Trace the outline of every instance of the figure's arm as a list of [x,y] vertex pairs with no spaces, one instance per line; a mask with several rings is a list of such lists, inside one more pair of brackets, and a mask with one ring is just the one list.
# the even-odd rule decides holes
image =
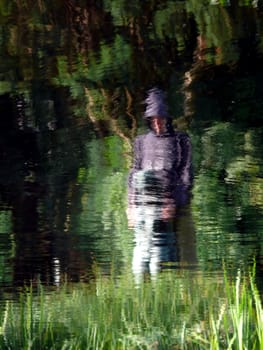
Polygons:
[[133,182],[134,175],[137,171],[141,170],[141,159],[142,155],[141,148],[141,138],[139,137],[137,137],[134,142],[133,153],[133,164],[128,176],[128,204],[130,205],[134,204],[135,200],[135,195],[134,180]]
[[192,186],[193,180],[193,175],[192,154],[192,147],[191,142],[189,136],[185,133],[181,133],[179,136],[179,143],[181,151],[180,158],[180,163],[178,171],[179,175],[179,184],[186,186],[188,188]]
[[135,213],[136,193],[136,189],[134,185],[134,176],[141,168],[141,156],[140,139],[136,138],[134,143],[133,152],[133,165],[129,173],[128,178],[128,206],[126,211],[128,222],[129,227],[133,227],[136,219]]

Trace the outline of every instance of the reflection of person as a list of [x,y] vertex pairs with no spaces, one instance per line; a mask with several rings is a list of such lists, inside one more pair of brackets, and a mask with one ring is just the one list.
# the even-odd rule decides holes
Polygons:
[[189,137],[186,133],[175,131],[172,126],[172,120],[169,115],[164,92],[156,88],[149,90],[146,105],[145,118],[148,123],[150,130],[146,134],[138,136],[135,140],[134,145],[134,159],[132,168],[129,175],[128,186],[128,207],[127,212],[129,225],[135,228],[135,236],[136,246],[134,252],[134,266],[140,264],[139,260],[144,260],[151,264],[150,260],[162,260],[169,261],[175,259],[175,234],[171,220],[177,215],[178,209],[183,207],[189,202],[190,192],[189,190],[192,185],[192,164],[191,145]]
[[171,204],[176,202],[177,206],[186,204],[187,200],[187,190],[192,186],[192,161],[191,146],[189,136],[185,133],[173,130],[171,118],[168,113],[165,95],[161,90],[154,88],[149,91],[146,101],[146,105],[145,118],[149,124],[150,130],[147,134],[141,135],[135,139],[134,148],[134,160],[132,169],[129,175],[129,190],[128,194],[129,208],[132,208],[138,198],[137,194],[142,195],[142,188],[138,188],[138,181],[143,178],[151,181],[152,188],[159,189],[159,193],[166,196],[166,206],[164,202],[164,214],[171,212]]

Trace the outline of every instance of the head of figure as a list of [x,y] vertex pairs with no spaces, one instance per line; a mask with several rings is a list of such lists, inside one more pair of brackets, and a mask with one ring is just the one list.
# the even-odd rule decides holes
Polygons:
[[148,122],[151,129],[158,135],[164,134],[171,129],[171,119],[168,110],[165,93],[161,90],[157,88],[152,88],[154,89],[149,90],[145,101],[146,107],[144,117]]

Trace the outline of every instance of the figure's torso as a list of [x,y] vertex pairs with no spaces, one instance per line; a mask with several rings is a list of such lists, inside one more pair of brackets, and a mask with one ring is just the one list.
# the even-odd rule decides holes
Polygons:
[[141,169],[146,170],[160,171],[161,170],[171,171],[175,171],[180,161],[180,148],[178,138],[175,134],[171,135],[157,136],[153,133],[148,133],[148,134],[141,136],[140,142],[141,162]]

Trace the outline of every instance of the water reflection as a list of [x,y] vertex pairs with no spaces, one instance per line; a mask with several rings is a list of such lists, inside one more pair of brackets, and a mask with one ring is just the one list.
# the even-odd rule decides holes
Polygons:
[[[146,134],[138,136],[135,140],[134,147],[134,157],[133,166],[129,175],[128,206],[127,212],[129,224],[135,231],[135,245],[133,257],[133,270],[136,275],[141,274],[148,270],[152,274],[157,273],[163,264],[180,261],[180,252],[178,231],[177,226],[179,222],[180,212],[185,208],[183,220],[190,222],[191,213],[189,209],[190,196],[193,176],[192,171],[192,153],[190,140],[188,134],[174,131],[168,111],[165,93],[159,89],[155,88],[148,92],[146,103],[145,117],[150,129]],[[194,230],[190,231],[188,238],[192,237],[188,243],[190,248],[194,246]],[[194,251],[187,255],[191,264],[196,260],[196,255]]]
[[128,208],[129,223],[134,229],[134,240],[135,244],[133,252],[132,266],[133,272],[138,280],[146,273],[150,273],[153,276],[162,269],[169,268],[176,268],[180,266],[194,266],[197,262],[195,243],[195,232],[190,205],[190,191],[186,189],[180,189],[181,193],[176,194],[183,196],[185,205],[181,205],[171,198],[167,196],[156,188],[155,179],[146,171],[140,171],[134,177],[135,185],[137,189],[136,202]]
[[212,270],[221,269],[223,260],[227,268],[236,268],[245,267],[256,261],[258,269],[262,271],[262,230],[263,226],[262,215],[263,211],[262,200],[262,169],[263,165],[260,153],[262,149],[262,131],[250,128],[243,131],[235,125],[230,123],[217,123],[203,133],[202,141],[198,148],[201,155],[200,170],[195,178],[193,202],[196,230],[199,267],[203,270]]
[[[132,253],[129,245],[130,231],[126,230],[124,180],[126,169],[123,154],[128,154],[130,141],[140,127],[139,116],[143,88],[159,83],[168,89],[174,115],[183,114],[181,124],[193,120],[195,126],[191,140],[196,142],[194,199],[191,204],[195,218],[195,229],[192,222],[190,203],[192,178],[189,136],[172,130],[168,112],[164,103],[157,105],[148,100],[145,116],[152,118],[147,122],[159,132],[158,136],[151,132],[135,141],[135,160],[129,183],[129,221],[135,230],[134,269],[143,269],[141,261],[155,272],[164,262],[196,261],[195,236],[196,231],[199,267],[203,269],[221,267],[222,260],[227,257],[237,264],[256,254],[262,266],[263,191],[262,136],[262,118],[259,112],[262,108],[262,3],[258,1],[233,1],[228,8],[228,1],[200,1],[183,2],[167,1],[151,7],[138,2],[130,7],[129,2],[104,1],[102,5],[68,2],[63,6],[57,0],[43,7],[43,1],[31,8],[21,1],[15,6],[7,6],[2,12],[4,27],[1,38],[0,97],[1,118],[0,123],[0,259],[1,283],[19,284],[39,278],[45,283],[62,283],[64,274],[72,281],[86,280],[94,260],[105,265],[109,274],[113,255],[119,268],[122,257],[128,262]],[[97,129],[97,136],[91,135],[87,129]],[[165,118],[154,119],[153,111]],[[87,119],[94,127],[84,128]],[[75,130],[80,125],[84,132]],[[245,130],[237,129],[242,124]]]

